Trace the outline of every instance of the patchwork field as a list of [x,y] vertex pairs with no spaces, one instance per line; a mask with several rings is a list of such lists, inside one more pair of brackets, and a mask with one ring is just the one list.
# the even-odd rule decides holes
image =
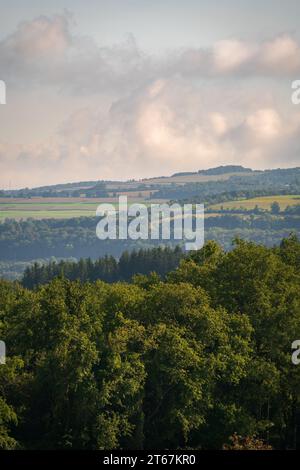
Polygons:
[[[86,216],[94,216],[96,209],[100,203],[109,203],[117,206],[119,200],[115,197],[91,199],[77,197],[79,198],[42,198],[20,199],[14,199],[0,198],[0,222],[7,218],[19,220],[31,218],[36,219],[45,219],[49,218],[64,219]],[[291,206],[300,204],[300,195],[274,195],[276,196],[259,197],[251,199],[244,199],[217,204],[210,206],[210,210],[233,209],[237,209],[241,208],[252,209],[257,205],[261,209],[269,210],[274,200],[279,203],[281,210],[284,210],[287,206]],[[145,203],[148,207],[152,203],[166,202],[166,200],[145,200],[144,197],[128,197],[128,203]],[[221,215],[218,213],[209,213],[205,217],[215,217]]]
[[279,203],[281,210],[284,210],[287,206],[300,205],[300,195],[273,195],[275,196],[255,197],[257,198],[236,200],[217,204],[210,206],[210,209],[216,210],[225,209],[236,209],[240,208],[253,209],[257,205],[260,209],[270,210],[271,204],[275,201]]

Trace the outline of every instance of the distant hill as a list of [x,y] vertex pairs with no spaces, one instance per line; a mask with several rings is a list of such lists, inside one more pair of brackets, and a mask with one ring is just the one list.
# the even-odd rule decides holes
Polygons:
[[[264,189],[271,186],[277,190],[285,189],[294,185],[299,185],[299,168],[260,170],[255,170],[238,165],[227,165],[194,172],[178,172],[170,176],[162,176],[138,180],[118,181],[101,180],[77,182],[45,186],[31,189],[27,188],[18,190],[0,190],[0,198],[30,198],[37,197],[50,198],[57,197],[88,198],[103,197],[114,198],[121,194],[128,194],[132,197],[146,199],[156,198],[165,199],[173,199],[193,196],[209,184],[209,193],[219,193],[223,181],[224,185],[223,191],[254,188]],[[202,186],[194,186],[198,183]]]
[[196,175],[200,172],[178,172],[171,175],[172,179],[174,177],[187,176]]
[[228,173],[250,172],[254,171],[250,168],[246,168],[242,166],[238,165],[227,165],[225,166],[221,166],[205,170],[200,170],[199,169],[198,174],[211,175],[216,175]]
[[199,174],[204,175],[217,175],[229,173],[242,173],[247,172],[247,173],[255,171],[250,168],[246,168],[240,165],[228,165],[224,166],[219,166],[217,167],[204,170],[199,170],[196,172],[179,172],[172,175],[172,177],[185,176],[195,175]]

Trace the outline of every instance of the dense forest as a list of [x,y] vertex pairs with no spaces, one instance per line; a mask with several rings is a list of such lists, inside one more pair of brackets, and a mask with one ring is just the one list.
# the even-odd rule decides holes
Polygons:
[[33,290],[27,290],[16,282],[0,281],[0,337],[7,343],[7,365],[0,365],[0,448],[5,449],[19,448],[32,449],[71,449],[152,448],[167,449],[188,448],[217,449],[230,444],[230,437],[238,434],[247,442],[258,439],[275,448],[300,448],[300,400],[300,366],[293,365],[291,343],[300,337],[300,241],[292,235],[282,241],[279,247],[270,248],[237,239],[231,251],[225,253],[217,243],[210,241],[201,250],[191,253],[182,259],[178,268],[172,271],[162,280],[155,274],[135,276],[132,283],[78,282],[60,277]]
[[149,274],[155,271],[159,276],[164,277],[169,272],[177,267],[184,254],[182,249],[178,245],[173,249],[167,246],[163,247],[160,246],[152,249],[141,249],[137,251],[133,250],[132,252],[125,251],[118,260],[111,256],[106,256],[94,261],[90,258],[82,259],[78,262],[66,260],[62,260],[59,262],[53,261],[49,263],[35,263],[31,266],[26,268],[22,280],[22,285],[27,288],[33,288],[46,283],[57,277],[63,277],[70,280],[90,281],[101,280],[108,282],[125,281],[130,281],[135,274]]

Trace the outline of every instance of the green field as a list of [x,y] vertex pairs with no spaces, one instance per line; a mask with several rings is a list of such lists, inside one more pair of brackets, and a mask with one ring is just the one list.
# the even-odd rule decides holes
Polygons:
[[225,209],[237,209],[241,208],[248,209],[253,209],[257,206],[262,209],[270,210],[271,204],[275,201],[279,203],[281,210],[284,210],[287,206],[300,205],[300,195],[273,195],[275,196],[256,197],[256,198],[236,200],[217,204],[210,206],[210,209],[216,210]]
[[[60,201],[58,197],[58,201],[53,200],[44,202],[40,199],[36,200],[34,199],[30,200],[26,199],[14,200],[11,202],[4,202],[0,201],[0,221],[6,220],[6,218],[19,220],[31,218],[38,219],[54,218],[57,219],[64,219],[80,217],[90,217],[95,216],[96,210],[99,204],[104,203],[109,203],[118,208],[118,202],[114,199],[109,198],[105,199],[97,200],[95,202],[75,201],[66,202],[66,201]],[[151,201],[137,200],[130,199],[128,201],[128,205],[135,203],[142,203],[149,207]],[[152,202],[157,203],[161,201],[157,200]]]
[[62,211],[57,210],[45,211],[33,211],[29,210],[25,211],[13,210],[15,211],[0,211],[0,220],[5,220],[6,218],[19,220],[22,219],[34,218],[35,219],[43,219],[50,218],[63,219],[79,217],[84,216],[94,216],[96,211],[66,211],[62,210]]
[[[79,217],[90,217],[95,216],[96,209],[100,203],[108,203],[117,207],[116,199],[110,198],[93,201],[87,200],[75,200],[50,199],[35,198],[31,199],[14,199],[9,202],[0,200],[0,222],[7,218],[19,220],[31,218],[38,219],[45,219],[49,218],[64,219]],[[257,205],[260,209],[270,210],[271,204],[276,200],[279,204],[282,211],[287,207],[300,204],[300,195],[276,195],[274,196],[260,197],[231,201],[210,206],[209,208],[213,210],[230,209],[237,209],[241,208],[252,209]],[[128,204],[138,202],[146,204],[148,206],[152,203],[164,202],[160,200],[147,201],[140,199],[139,200],[129,199]],[[212,217],[220,215],[217,213],[211,213],[206,216]]]
[[37,219],[52,218],[68,218],[84,216],[93,216],[99,203],[71,202],[54,202],[56,201],[46,202],[37,201],[28,202],[28,200],[21,201],[15,202],[16,201],[10,202],[0,203],[0,221],[9,218],[18,219],[16,220],[31,218]]

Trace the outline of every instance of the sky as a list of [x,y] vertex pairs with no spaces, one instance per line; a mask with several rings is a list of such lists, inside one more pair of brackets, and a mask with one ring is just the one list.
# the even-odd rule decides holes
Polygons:
[[252,0],[159,0],[54,0],[50,1],[16,0],[0,1],[0,79],[6,83],[6,105],[0,104],[0,189],[30,187],[74,181],[107,179],[122,180],[172,174],[179,171],[194,171],[220,165],[236,164],[259,169],[300,166],[300,107],[291,102],[292,82],[300,79],[300,0]]

